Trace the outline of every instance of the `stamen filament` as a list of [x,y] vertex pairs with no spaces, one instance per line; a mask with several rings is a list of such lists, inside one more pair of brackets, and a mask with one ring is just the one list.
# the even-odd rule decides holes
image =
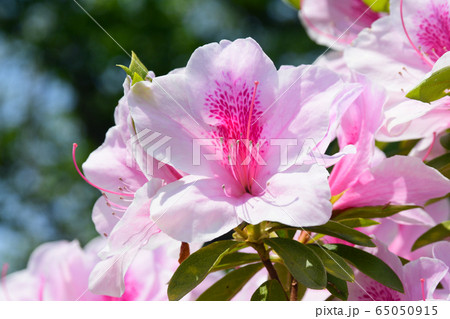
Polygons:
[[422,278],[420,279],[421,283],[421,288],[423,301],[426,301],[425,291],[424,284],[425,281],[424,278]]
[[408,31],[407,31],[404,19],[403,10],[403,0],[400,0],[400,12],[401,20],[404,31],[405,34],[408,40],[412,47],[417,53],[420,56],[422,60],[431,66],[432,66],[435,64],[430,61],[427,58],[414,44],[412,40],[409,35]]
[[105,199],[108,205],[113,206],[120,209],[124,210],[124,211],[128,209],[129,208],[115,203],[110,200],[109,199],[105,193],[102,194],[102,195]]
[[76,148],[79,146],[75,143],[73,143],[73,148],[72,152],[73,162],[76,169],[79,175],[90,185],[104,192],[105,192],[118,195],[121,196],[130,197],[134,197],[134,195],[132,194],[122,193],[108,190],[94,184],[87,179],[82,173],[79,168],[77,164],[76,159],[75,152],[76,154]]

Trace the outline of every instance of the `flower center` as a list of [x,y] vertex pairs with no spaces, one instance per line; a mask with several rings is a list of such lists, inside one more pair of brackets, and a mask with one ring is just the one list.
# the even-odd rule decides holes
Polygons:
[[427,10],[418,12],[416,25],[418,26],[418,30],[416,34],[419,48],[415,45],[410,36],[406,27],[403,12],[403,0],[400,0],[400,12],[403,29],[408,41],[424,62],[431,66],[445,53],[447,52],[450,45],[450,31],[449,10],[447,2],[439,5],[431,4]]
[[419,13],[419,31],[417,34],[418,40],[422,50],[433,62],[436,62],[441,56],[447,52],[450,47],[450,27],[448,3],[435,4],[427,10]]
[[211,125],[212,130],[211,134],[216,141],[216,146],[223,151],[222,164],[229,169],[233,176],[243,188],[245,192],[251,193],[252,185],[261,159],[260,152],[262,141],[261,136],[262,128],[259,118],[262,114],[260,107],[261,105],[259,100],[258,89],[259,81],[254,82],[253,90],[242,80],[239,79],[234,81],[227,81],[223,83],[216,82],[216,89],[211,93],[207,94],[205,101],[205,106],[209,107],[209,116],[215,123]]

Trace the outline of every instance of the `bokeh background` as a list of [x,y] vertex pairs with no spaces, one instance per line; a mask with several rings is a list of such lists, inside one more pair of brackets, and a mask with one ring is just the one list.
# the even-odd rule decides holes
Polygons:
[[[97,235],[90,217],[93,203],[100,194],[77,175],[71,160],[72,142],[78,142],[77,158],[80,165],[94,149],[101,145],[108,128],[113,125],[113,111],[122,93],[122,83],[126,74],[115,64],[129,65],[129,58],[115,42],[99,28],[73,0],[0,0],[0,264],[9,263],[9,272],[24,268],[31,251],[42,242],[63,239],[78,239],[83,245]],[[276,65],[312,63],[324,50],[313,43],[306,35],[297,17],[297,12],[279,0],[77,0],[111,35],[128,52],[135,51],[146,66],[158,75],[166,74],[172,69],[185,66],[191,53],[200,45],[225,39],[231,40],[250,36],[257,40]]]

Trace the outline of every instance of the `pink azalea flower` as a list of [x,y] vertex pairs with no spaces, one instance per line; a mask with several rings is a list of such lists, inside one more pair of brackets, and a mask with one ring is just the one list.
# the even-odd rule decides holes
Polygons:
[[400,205],[409,204],[423,205],[429,199],[443,196],[450,192],[450,181],[436,170],[424,164],[420,159],[404,156],[396,156],[386,159],[383,153],[375,148],[375,134],[383,122],[383,108],[385,97],[382,89],[361,76],[357,76],[356,80],[365,85],[365,90],[348,109],[342,118],[340,127],[337,134],[340,147],[342,148],[349,144],[354,144],[357,150],[356,154],[348,155],[335,165],[329,179],[332,195],[338,195],[344,192],[342,196],[334,205],[334,209],[343,209],[353,207],[373,206],[391,204],[396,204]]
[[[159,162],[147,156],[135,135],[127,101],[127,96],[131,86],[131,80],[128,76],[123,84],[124,94],[115,110],[115,126],[109,129],[106,135],[105,142],[98,149],[91,153],[89,157],[83,165],[83,170],[89,183],[101,190],[103,195],[95,204],[92,216],[96,228],[100,235],[107,237],[130,205],[137,190],[146,184],[151,178],[159,178],[168,183],[178,179],[182,175],[166,165],[159,167]],[[154,74],[150,72],[149,77],[153,78]]]
[[177,266],[176,258],[169,258],[166,252],[166,248],[152,251],[142,251],[137,257],[125,279],[127,287],[121,298],[116,298],[94,294],[88,290],[88,280],[90,272],[98,260],[97,253],[100,246],[104,245],[103,241],[95,238],[83,251],[77,241],[68,242],[62,241],[46,243],[40,246],[32,253],[26,269],[9,275],[3,279],[0,291],[0,299],[5,300],[64,300],[68,301],[83,300],[166,300],[166,283]]
[[[151,237],[160,234],[150,241],[155,247],[161,241],[157,238],[164,238],[159,229],[150,218],[149,208],[151,199],[159,188],[180,178],[182,174],[171,167],[164,165],[147,155],[135,134],[127,102],[127,98],[131,85],[131,80],[128,76],[124,83],[124,94],[115,110],[115,119],[116,125],[107,132],[105,143],[92,153],[82,167],[86,177],[79,172],[84,179],[103,193],[94,206],[92,217],[97,230],[102,236],[107,238],[107,245],[100,253],[103,260],[95,267],[91,282],[91,289],[97,293],[113,295],[117,297],[121,296],[125,288],[125,274],[129,266],[139,250],[148,245]],[[150,72],[148,77],[153,78],[154,74]],[[74,162],[75,152],[76,145],[74,145]]]
[[368,27],[383,15],[373,11],[361,0],[302,0],[299,16],[309,36],[316,42],[336,50],[342,50],[351,43],[364,28]]
[[411,252],[413,245],[420,236],[432,227],[442,222],[450,219],[450,202],[445,199],[427,206],[425,209],[417,209],[404,211],[390,217],[376,220],[381,224],[360,229],[363,232],[369,235],[375,235],[384,244],[388,247],[391,252],[408,260],[413,260],[422,257],[432,257],[432,245],[428,245]]
[[[99,261],[97,253],[104,245],[104,239],[95,238],[83,250],[77,241],[59,241],[42,244],[32,253],[26,269],[11,274],[2,278],[0,286],[0,300],[26,300],[43,301],[58,300],[73,301],[77,300],[92,301],[137,301],[141,300],[162,301],[168,300],[167,293],[167,283],[179,265],[178,261],[179,244],[173,240],[168,241],[158,248],[151,250],[140,250],[125,276],[125,289],[123,294],[119,297],[107,295],[95,294],[88,289],[89,277],[92,270]],[[210,275],[195,289],[182,300],[195,300],[205,289],[222,276],[222,271]]]
[[446,0],[392,0],[390,6],[390,15],[375,21],[371,27],[362,31],[352,45],[345,50],[344,56],[348,66],[352,69],[364,74],[380,85],[385,87],[388,93],[388,99],[385,109],[386,118],[382,127],[377,133],[377,139],[385,141],[393,141],[423,138],[430,138],[434,134],[438,134],[450,126],[450,98],[446,97],[429,104],[405,98],[406,94],[423,80],[431,71],[435,71],[443,66],[448,65],[449,55],[445,54],[448,50],[450,42],[449,15],[450,3]]
[[382,243],[378,242],[376,248],[365,248],[366,251],[378,257],[391,267],[403,283],[405,293],[403,294],[387,287],[370,278],[359,271],[355,269],[355,283],[348,283],[349,295],[348,300],[357,301],[411,301],[435,299],[436,288],[439,283],[448,273],[449,267],[443,261],[436,258],[432,258],[422,257],[403,266],[398,257],[390,252]]
[[[153,151],[150,155],[190,175],[162,187],[150,204],[151,216],[161,230],[178,240],[189,242],[209,240],[227,232],[244,221],[254,224],[267,220],[298,226],[318,225],[326,222],[331,214],[330,195],[325,166],[310,164],[300,165],[311,152],[300,153],[305,143],[312,142],[312,149],[326,136],[329,127],[331,106],[347,100],[349,94],[359,94],[352,86],[345,86],[338,76],[324,69],[312,66],[283,67],[278,70],[253,39],[240,39],[233,42],[223,41],[203,46],[195,51],[183,71],[155,78],[152,82],[139,82],[132,87],[128,100],[137,131],[150,130],[171,138],[164,147]],[[166,160],[166,151],[170,147],[171,157]]]
[[[450,268],[450,257],[449,253],[450,249],[450,242],[446,241],[442,241],[434,244],[433,247],[433,258],[440,260],[444,263]],[[435,291],[434,298],[437,299],[445,299],[450,300],[450,272],[448,271],[445,276],[441,282],[444,288],[440,291]]]

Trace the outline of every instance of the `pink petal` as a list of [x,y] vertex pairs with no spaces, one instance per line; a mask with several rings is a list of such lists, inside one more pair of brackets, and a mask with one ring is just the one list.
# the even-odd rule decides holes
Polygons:
[[436,287],[448,272],[448,268],[442,261],[425,257],[422,257],[417,260],[410,262],[404,266],[404,274],[405,282],[404,280],[405,291],[408,297],[408,300],[423,300],[421,281],[422,278],[424,280],[425,299],[432,299]]
[[163,187],[156,195],[151,204],[151,214],[152,218],[161,230],[170,236],[178,240],[186,242],[202,242],[211,240],[229,231],[238,225],[241,221],[237,216],[235,210],[235,206],[239,205],[241,199],[227,193],[227,184],[225,189],[223,188],[224,182],[223,180],[204,178],[198,176],[190,175]]
[[422,205],[429,199],[443,196],[450,192],[450,181],[433,168],[426,165],[419,159],[403,156],[394,156],[385,160],[379,165],[370,169],[361,174],[358,180],[338,201],[335,205],[335,209],[342,209],[348,207],[353,207],[372,206],[390,204],[398,205],[411,204]]
[[161,181],[154,179],[146,184],[136,192],[135,199],[121,219],[114,228],[108,239],[107,246],[98,255],[103,259],[95,267],[91,274],[89,281],[89,289],[95,293],[101,295],[108,295],[118,297],[122,295],[125,289],[124,282],[124,277],[127,270],[139,250],[148,244],[150,238],[160,231],[151,220],[149,209],[151,200],[157,191],[161,186]]
[[260,196],[253,196],[247,195],[247,200],[237,211],[240,218],[252,224],[257,224],[263,221],[272,221],[294,226],[312,226],[324,224],[328,221],[331,215],[331,205],[330,200],[331,196],[327,180],[328,173],[324,167],[317,165],[311,166],[301,166],[295,171],[277,174],[272,177],[264,185],[258,184],[263,194]]

